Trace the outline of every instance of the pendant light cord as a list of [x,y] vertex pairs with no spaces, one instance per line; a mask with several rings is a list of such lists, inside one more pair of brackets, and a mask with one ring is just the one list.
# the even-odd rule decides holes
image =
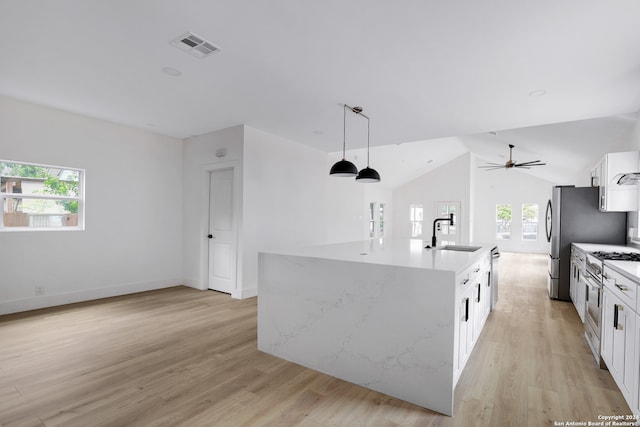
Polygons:
[[369,150],[370,132],[370,120],[369,118],[365,116],[366,117],[368,122],[367,135],[367,167],[369,167]]
[[344,104],[343,113],[343,160],[345,160],[346,154],[346,110],[347,106],[348,105]]

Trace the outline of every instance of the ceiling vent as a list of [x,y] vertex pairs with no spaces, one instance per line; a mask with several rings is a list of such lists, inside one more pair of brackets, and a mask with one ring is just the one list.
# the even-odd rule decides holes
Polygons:
[[205,39],[190,32],[188,32],[170,42],[170,44],[198,58],[205,58],[216,52],[220,51],[221,49]]

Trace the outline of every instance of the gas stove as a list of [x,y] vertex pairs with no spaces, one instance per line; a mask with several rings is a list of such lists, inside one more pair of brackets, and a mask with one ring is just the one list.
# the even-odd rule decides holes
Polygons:
[[591,252],[591,255],[601,260],[608,260],[629,261],[640,261],[640,253],[628,252],[615,252],[598,251],[594,252]]

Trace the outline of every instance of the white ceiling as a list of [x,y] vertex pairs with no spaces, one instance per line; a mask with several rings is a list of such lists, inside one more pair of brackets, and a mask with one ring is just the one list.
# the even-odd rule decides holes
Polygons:
[[[617,117],[640,110],[640,1],[564,0],[517,1],[511,0],[466,1],[406,0],[401,2],[338,0],[313,1],[303,0],[121,0],[99,1],[73,0],[0,1],[0,94],[178,137],[187,137],[242,123],[330,152],[342,150],[342,104],[361,105],[371,118],[371,145],[378,146],[429,140],[432,147],[446,159],[465,147],[494,162],[498,153],[508,154],[507,143],[515,143],[519,160],[561,161],[564,150],[573,157],[581,144],[580,133],[593,136],[594,128],[585,119],[612,117],[616,124],[631,122]],[[168,43],[189,30],[223,49],[207,59],[193,58]],[[573,121],[584,124],[561,144],[564,128],[538,126]],[[348,139],[350,149],[366,146],[366,136]],[[179,78],[161,72],[164,66],[182,71]],[[598,119],[592,125],[609,129],[608,119]],[[543,88],[548,94],[534,98],[529,93]]]

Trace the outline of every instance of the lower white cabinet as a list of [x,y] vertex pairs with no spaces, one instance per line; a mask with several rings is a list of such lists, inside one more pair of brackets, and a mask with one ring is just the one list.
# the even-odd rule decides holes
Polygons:
[[572,245],[571,251],[570,276],[570,298],[574,305],[583,324],[585,320],[586,294],[586,284],[582,278],[585,273],[585,262],[586,256],[582,250]]
[[635,357],[636,331],[636,313],[605,286],[603,294],[602,335],[601,355],[627,402],[632,402],[635,388],[637,365],[634,361]]
[[457,280],[458,286],[456,312],[457,331],[454,377],[454,383],[457,381],[480,335],[490,311],[491,290],[489,266],[483,265],[474,269],[470,276],[462,276]]

